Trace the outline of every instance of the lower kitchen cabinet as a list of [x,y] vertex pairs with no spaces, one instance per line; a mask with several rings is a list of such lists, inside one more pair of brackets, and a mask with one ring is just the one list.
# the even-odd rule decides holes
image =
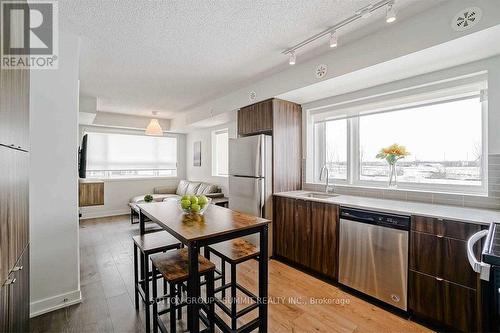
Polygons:
[[324,275],[337,279],[338,267],[338,230],[339,226],[338,207],[337,205],[319,203],[317,202],[310,202],[311,239],[310,243],[312,256],[309,268]]
[[[481,330],[480,310],[480,284],[478,275],[473,271],[468,262],[467,255],[467,240],[471,235],[480,230],[480,226],[477,225],[431,218],[413,216],[412,221],[412,230],[410,236],[410,257],[409,294],[409,308],[416,317],[424,319],[452,330],[465,332]],[[478,256],[480,248],[476,249]]]
[[317,202],[274,196],[274,205],[273,231],[274,239],[274,253],[277,257],[281,257],[328,277],[336,279],[338,268],[337,254],[338,244],[338,206],[331,204],[325,204]]
[[413,271],[410,271],[409,288],[409,305],[415,316],[425,319],[452,329],[464,332],[478,331],[478,321],[476,308],[477,300],[477,291],[442,279]]

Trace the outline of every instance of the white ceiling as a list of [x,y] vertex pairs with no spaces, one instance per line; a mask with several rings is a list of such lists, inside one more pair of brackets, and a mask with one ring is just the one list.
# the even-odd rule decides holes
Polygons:
[[[176,114],[208,100],[228,93],[252,81],[288,68],[287,57],[281,54],[282,50],[297,43],[351,15],[358,9],[376,1],[366,0],[206,0],[142,1],[132,0],[111,1],[97,0],[67,0],[59,2],[61,30],[78,34],[82,39],[80,67],[81,95],[98,97],[97,110],[102,111],[149,116],[153,110],[157,110],[161,118],[171,118]],[[384,26],[383,17],[384,11],[380,10],[377,14],[353,24],[339,31],[340,43],[350,42]],[[397,0],[400,20],[437,4],[439,0]],[[298,61],[327,52],[328,48],[325,40],[298,53]]]

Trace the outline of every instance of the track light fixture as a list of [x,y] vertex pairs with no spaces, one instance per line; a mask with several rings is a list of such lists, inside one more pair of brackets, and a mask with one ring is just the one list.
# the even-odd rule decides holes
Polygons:
[[394,7],[394,2],[392,2],[388,4],[386,16],[386,21],[387,23],[391,23],[395,22],[397,17],[395,16],[397,15],[396,11]]
[[334,48],[338,46],[338,38],[337,31],[341,28],[357,20],[370,17],[376,10],[386,7],[386,23],[392,23],[396,21],[396,10],[394,6],[396,0],[383,0],[376,3],[368,5],[356,11],[354,15],[341,21],[327,29],[281,52],[289,57],[289,65],[295,65],[296,61],[296,56],[295,51],[312,42],[329,34],[329,44],[330,48]]
[[329,44],[330,48],[334,48],[338,46],[338,39],[336,31],[332,31],[330,35]]
[[296,61],[296,56],[295,51],[291,51],[290,53],[289,51],[289,65],[295,65]]

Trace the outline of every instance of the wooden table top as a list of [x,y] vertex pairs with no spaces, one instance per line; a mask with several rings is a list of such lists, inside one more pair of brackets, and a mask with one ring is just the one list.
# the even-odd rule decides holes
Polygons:
[[184,242],[200,240],[223,235],[238,231],[256,228],[270,223],[270,220],[265,219],[233,211],[229,209],[211,204],[204,213],[203,215],[189,214],[184,214],[179,208],[177,202],[173,201],[142,204],[137,205],[145,215],[172,233],[175,237]]

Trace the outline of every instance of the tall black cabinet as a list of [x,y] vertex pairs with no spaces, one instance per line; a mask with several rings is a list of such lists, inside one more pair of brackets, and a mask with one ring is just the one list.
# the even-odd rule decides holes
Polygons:
[[[29,196],[28,189],[29,167],[29,94],[30,80],[29,69],[8,69],[2,66],[0,61],[0,332],[28,332],[29,314],[29,213],[28,204]],[[20,23],[15,29],[23,29]]]

